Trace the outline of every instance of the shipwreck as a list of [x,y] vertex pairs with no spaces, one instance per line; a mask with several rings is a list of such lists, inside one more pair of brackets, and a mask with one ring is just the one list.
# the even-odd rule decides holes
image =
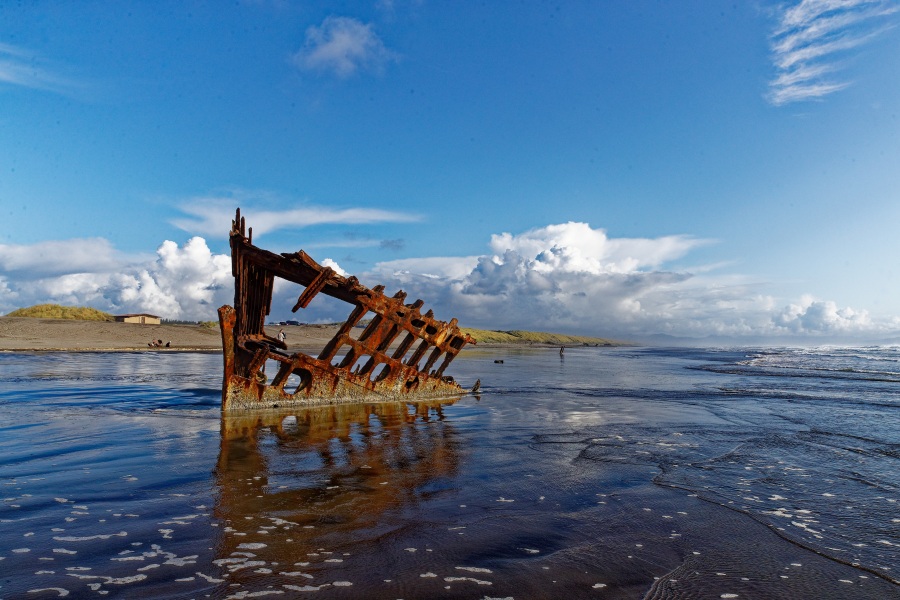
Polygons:
[[[222,401],[222,410],[303,406],[357,402],[407,401],[458,397],[469,393],[444,372],[464,346],[476,341],[460,330],[454,317],[449,323],[435,319],[431,310],[421,314],[422,299],[406,304],[406,294],[401,290],[391,296],[384,295],[384,286],[365,287],[353,276],[343,277],[329,267],[320,265],[303,251],[277,254],[252,245],[252,228],[245,230],[245,221],[238,209],[229,235],[235,288],[234,306],[223,305],[218,311],[223,344],[224,367]],[[352,305],[350,315],[318,355],[289,351],[285,343],[267,334],[263,325],[270,312],[276,277],[304,286],[292,310],[305,309],[318,294],[324,294]]]

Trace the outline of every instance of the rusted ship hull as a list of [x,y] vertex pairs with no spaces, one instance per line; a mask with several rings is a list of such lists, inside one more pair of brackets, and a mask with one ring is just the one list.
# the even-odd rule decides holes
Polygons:
[[[245,223],[238,209],[230,235],[233,275],[235,279],[235,307],[224,306],[219,309],[224,361],[222,410],[367,402],[398,401],[458,397],[468,392],[443,373],[462,348],[476,341],[458,329],[456,318],[448,323],[434,319],[431,311],[421,314],[422,300],[405,305],[406,294],[400,291],[391,297],[383,295],[383,285],[371,289],[361,285],[355,277],[344,277],[317,263],[304,252],[276,254],[252,245],[252,229],[245,236]],[[317,356],[288,351],[284,342],[268,335],[264,330],[265,317],[270,313],[275,277],[304,286],[293,309],[305,308],[319,292],[343,300],[354,307],[349,317]],[[351,335],[361,322],[366,325],[357,337]],[[277,365],[277,372],[266,374],[272,365]]]

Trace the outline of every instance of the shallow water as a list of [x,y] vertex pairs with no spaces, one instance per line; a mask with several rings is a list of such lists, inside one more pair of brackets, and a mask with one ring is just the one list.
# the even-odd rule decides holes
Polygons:
[[571,348],[561,358],[556,350],[466,350],[450,369],[463,385],[482,378],[482,394],[450,404],[380,405],[271,412],[220,418],[220,356],[212,354],[0,354],[0,598],[96,597],[193,598],[297,597],[348,598],[900,598],[900,414],[900,351],[880,348],[751,351],[605,348]]

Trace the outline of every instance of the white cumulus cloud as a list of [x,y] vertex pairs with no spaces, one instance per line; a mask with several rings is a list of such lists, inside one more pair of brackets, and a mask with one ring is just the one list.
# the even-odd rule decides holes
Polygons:
[[810,296],[804,296],[798,303],[788,305],[772,318],[776,327],[795,333],[823,332],[828,333],[849,333],[867,330],[871,328],[873,324],[866,310],[855,310],[849,307],[839,308],[834,301],[817,300]]
[[833,334],[876,333],[886,327],[869,319],[865,312],[807,299],[785,308],[776,299],[739,275],[713,275],[700,268],[693,272],[667,270],[666,265],[709,241],[683,236],[632,239],[608,237],[602,229],[591,228],[588,224],[571,222],[539,228],[519,234],[503,233],[491,237],[489,254],[473,257],[408,259],[379,263],[364,279],[385,284],[388,292],[400,287],[433,308],[439,318],[457,317],[468,326],[492,329],[531,329],[623,337],[641,337],[659,333],[685,337],[810,336]]
[[[212,254],[202,237],[194,237],[180,247],[174,242],[166,241],[158,249],[155,258],[138,263],[118,259],[105,240],[73,240],[36,244],[32,249],[63,248],[76,257],[65,262],[70,272],[66,272],[55,257],[46,253],[28,252],[28,247],[18,247],[12,258],[24,255],[33,257],[27,261],[8,258],[0,261],[0,281],[6,293],[0,296],[0,311],[7,312],[16,308],[49,302],[67,305],[88,306],[115,313],[148,312],[169,319],[212,320],[219,305],[233,302],[233,287],[230,256]],[[95,261],[85,259],[97,248],[109,250]],[[30,267],[25,277],[21,268],[26,261]],[[39,259],[47,262],[43,267],[38,263]]]
[[652,240],[636,238],[609,239],[603,229],[592,229],[587,223],[570,222],[538,228],[515,236],[507,233],[492,236],[490,246],[496,256],[511,251],[521,256],[535,257],[537,269],[595,273],[625,273],[648,267],[655,267],[665,262],[682,257],[692,248],[709,242],[683,236],[668,236]]
[[312,26],[307,29],[304,45],[293,57],[294,63],[304,70],[331,73],[340,78],[346,78],[360,71],[381,71],[387,63],[397,59],[397,55],[388,49],[374,31],[372,24],[365,24],[355,19],[347,17],[328,16],[319,27]]
[[345,270],[341,268],[339,264],[330,258],[326,258],[321,262],[322,266],[329,267],[335,271],[339,275],[345,277],[349,275]]

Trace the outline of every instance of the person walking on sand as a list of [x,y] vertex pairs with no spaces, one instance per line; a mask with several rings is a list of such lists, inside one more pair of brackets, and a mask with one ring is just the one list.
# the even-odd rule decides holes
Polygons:
[[283,329],[282,329],[278,331],[277,337],[278,341],[284,344],[286,339],[286,335]]

